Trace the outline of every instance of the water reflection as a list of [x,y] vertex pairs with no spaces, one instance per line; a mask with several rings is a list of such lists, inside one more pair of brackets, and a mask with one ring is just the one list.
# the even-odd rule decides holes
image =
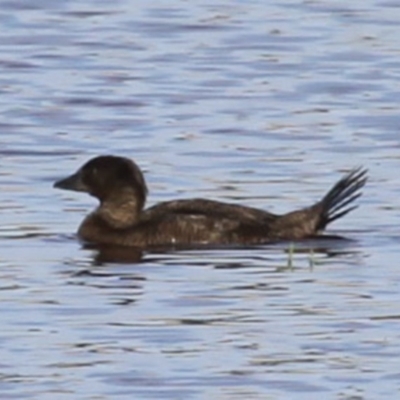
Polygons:
[[[283,242],[266,245],[242,246],[238,245],[226,246],[213,246],[209,245],[197,246],[157,246],[144,249],[132,247],[92,244],[83,244],[83,250],[91,250],[92,266],[101,266],[109,263],[126,264],[146,263],[150,262],[164,264],[170,261],[186,263],[190,257],[190,264],[194,266],[210,265],[213,261],[215,255],[215,268],[228,269],[245,268],[249,266],[247,258],[242,259],[244,252],[251,260],[257,260],[261,253],[264,261],[268,258],[268,253],[274,254],[278,251],[287,255],[287,265],[280,268],[294,268],[296,256],[301,255],[308,256],[311,268],[315,261],[314,256],[319,259],[342,257],[357,254],[356,247],[357,241],[336,235],[324,235],[306,240],[291,242]],[[229,261],[222,262],[224,255],[229,255]],[[236,255],[240,256],[237,261],[232,261]]]
[[100,266],[108,263],[131,264],[137,263],[141,261],[143,256],[143,250],[138,248],[132,247],[111,246],[107,245],[93,245],[87,244],[82,247],[86,250],[92,250],[92,266]]

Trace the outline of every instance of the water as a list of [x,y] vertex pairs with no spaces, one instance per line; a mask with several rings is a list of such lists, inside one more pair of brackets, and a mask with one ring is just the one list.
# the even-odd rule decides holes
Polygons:
[[[398,176],[399,144],[399,8],[396,2],[371,0],[350,2],[284,1],[151,2],[123,0],[112,2],[0,1],[0,114],[1,192],[0,263],[1,329],[0,397],[10,399],[311,399],[323,397],[338,399],[389,399],[400,393],[399,288],[399,180]],[[203,197],[232,201],[282,212],[313,203],[348,169],[362,164],[370,169],[370,178],[358,209],[330,227],[329,233],[346,235],[352,241],[297,244],[291,263],[287,244],[249,248],[172,251],[149,254],[112,254],[82,247],[73,235],[84,215],[95,206],[94,200],[79,194],[52,190],[53,181],[70,173],[94,154],[117,154],[133,157],[144,170],[151,192],[149,204],[172,198]]]

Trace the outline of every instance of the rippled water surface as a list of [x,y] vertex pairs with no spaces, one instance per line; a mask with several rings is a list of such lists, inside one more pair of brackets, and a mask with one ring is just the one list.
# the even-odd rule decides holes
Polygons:
[[[0,141],[1,165],[0,288],[1,304],[0,397],[6,399],[321,399],[394,399],[400,394],[400,298],[399,249],[400,67],[399,4],[395,1],[183,1],[20,1],[0,1]],[[133,254],[116,255],[84,247],[74,237],[78,224],[96,202],[85,195],[52,190],[52,182],[74,171],[84,161],[96,154],[117,154],[133,157],[144,170],[150,189],[149,204],[172,198],[206,197],[251,205],[280,213],[313,203],[346,171],[355,166],[366,165],[371,175],[358,209],[330,227],[329,233],[344,235],[352,240],[312,242],[248,248],[182,250],[143,254],[141,260]]]

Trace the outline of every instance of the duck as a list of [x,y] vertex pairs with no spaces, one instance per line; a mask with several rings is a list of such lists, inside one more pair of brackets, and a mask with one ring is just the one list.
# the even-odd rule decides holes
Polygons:
[[361,190],[367,181],[367,170],[361,167],[355,168],[342,177],[320,200],[310,206],[279,215],[258,208],[203,198],[181,199],[160,202],[150,207],[145,208],[148,191],[144,176],[138,165],[129,158],[112,155],[100,155],[89,160],[73,174],[54,183],[55,188],[87,193],[99,200],[99,206],[83,219],[77,233],[79,239],[86,243],[134,247],[142,249],[154,246],[187,246],[254,245],[285,241],[297,241],[321,236],[328,225],[357,208],[354,203],[362,194]]

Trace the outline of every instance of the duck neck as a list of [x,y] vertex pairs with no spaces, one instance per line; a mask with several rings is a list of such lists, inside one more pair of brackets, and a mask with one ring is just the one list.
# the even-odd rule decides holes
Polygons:
[[95,213],[112,228],[119,229],[125,229],[134,225],[138,222],[143,206],[143,202],[138,197],[133,189],[126,188],[108,197],[101,202]]

